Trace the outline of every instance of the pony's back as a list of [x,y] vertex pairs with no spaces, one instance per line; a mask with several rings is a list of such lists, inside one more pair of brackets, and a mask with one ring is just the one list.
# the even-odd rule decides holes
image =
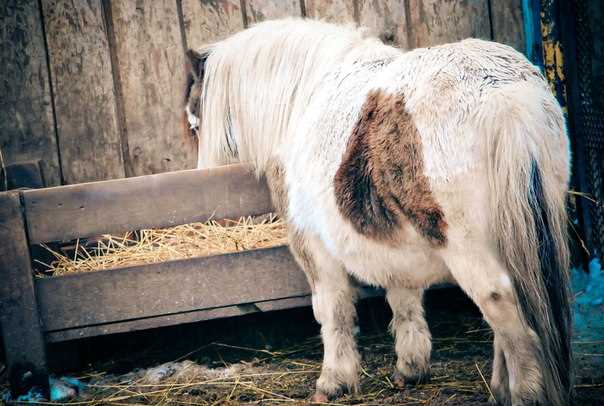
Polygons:
[[377,39],[368,36],[366,30],[345,26],[339,26],[311,20],[287,19],[260,23],[209,47],[202,92],[201,131],[202,135],[199,150],[199,167],[205,167],[228,163],[235,160],[252,162],[261,173],[278,146],[297,126],[295,118],[300,117],[326,75],[343,62],[371,59],[383,54],[400,54],[398,50],[384,45]]

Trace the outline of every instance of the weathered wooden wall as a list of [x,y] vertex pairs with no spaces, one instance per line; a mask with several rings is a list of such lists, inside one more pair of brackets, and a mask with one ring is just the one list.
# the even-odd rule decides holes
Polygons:
[[48,183],[55,185],[61,182],[60,164],[58,154],[49,75],[39,4],[37,0],[9,0],[0,7],[0,71],[0,148],[6,164],[14,162],[43,159],[45,175]]
[[183,120],[184,50],[219,40],[256,22],[289,16],[303,16],[366,26],[387,43],[406,48],[435,45],[471,36],[500,41],[523,50],[521,0],[167,0],[159,2],[112,0],[67,1],[63,0],[5,0],[0,8],[0,37],[2,61],[0,75],[0,147],[6,164],[41,159],[47,184],[76,183],[193,168],[196,160],[196,142],[187,132]]

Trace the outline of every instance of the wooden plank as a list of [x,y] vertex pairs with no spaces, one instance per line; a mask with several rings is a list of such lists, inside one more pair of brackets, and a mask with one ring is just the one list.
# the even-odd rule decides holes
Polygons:
[[246,11],[247,23],[251,24],[263,21],[295,16],[301,16],[301,6],[298,0],[246,0]]
[[108,181],[36,190],[24,191],[23,196],[28,225],[30,242],[67,241],[75,238],[155,227],[164,227],[207,220],[211,218],[221,219],[268,213],[272,210],[267,184],[258,181],[248,166],[232,165],[210,169],[185,171]]
[[330,22],[339,23],[355,23],[358,19],[356,7],[356,1],[346,0],[303,0],[305,5],[306,16],[311,18],[320,19]]
[[394,45],[405,49],[409,47],[408,34],[408,21],[405,7],[405,3],[397,0],[359,0],[359,6],[360,24],[367,27],[371,28],[376,35],[386,43]]
[[100,0],[77,3],[54,0],[42,0],[50,61],[51,75],[55,97],[55,109],[64,182],[70,184],[90,181],[120,178],[125,175],[122,159],[111,64],[108,43]]
[[36,280],[42,320],[46,331],[52,331],[179,313],[309,294],[310,288],[286,246],[207,257],[200,257],[132,267]]
[[41,188],[45,186],[41,170],[41,161],[37,160],[35,161],[30,161],[17,164],[10,164],[5,167],[6,173],[6,183],[9,191],[20,188]]
[[407,12],[409,24],[409,47],[413,48],[431,46],[461,40],[469,37],[490,39],[490,25],[488,7],[488,2],[484,0],[409,0],[406,4],[409,8]]
[[60,169],[52,109],[51,93],[43,31],[40,21],[40,13],[38,1],[32,0],[8,0],[3,3],[0,17],[0,70],[0,148],[6,164],[17,163],[24,161],[43,160],[43,170],[46,183],[50,185],[59,185],[61,181]]
[[[29,389],[20,384],[36,384],[48,389],[47,363],[45,346],[35,293],[29,248],[25,231],[25,224],[21,209],[19,193],[15,192],[0,193],[0,263],[0,323],[3,339],[10,380],[13,384],[13,396]],[[22,382],[24,374],[28,371],[32,372],[32,380],[28,382]]]
[[123,99],[124,121],[124,136],[127,140],[132,169],[135,176],[192,168],[196,167],[197,148],[195,139],[189,135],[184,124],[184,111],[183,92],[185,80],[185,61],[176,1],[138,2],[126,0],[115,0],[110,3],[110,15],[115,43],[115,55],[117,75],[120,79],[120,89]]
[[[88,337],[111,334],[130,332],[182,324],[191,323],[213,319],[239,316],[251,313],[241,305],[197,310],[188,312],[157,316],[141,319],[69,329],[46,333],[47,342],[58,342]],[[257,311],[264,312],[311,306],[311,295],[306,295],[256,302],[249,307],[255,307]],[[383,296],[383,290],[366,287],[360,290],[360,299],[379,296]]]
[[493,32],[493,40],[502,43],[509,45],[521,52],[525,50],[523,18],[522,9],[522,2],[519,0],[498,0],[496,1],[491,1],[491,12]]
[[[149,329],[196,322],[214,319],[240,316],[249,313],[241,309],[242,306],[235,305],[209,309],[204,309],[183,313],[178,313],[147,318],[93,326],[56,331],[47,333],[46,338],[48,342],[57,342],[81,338],[103,335],[137,331]],[[288,298],[279,299],[256,303],[260,311],[266,311],[281,310],[298,307],[310,306],[311,302],[310,295],[306,295]]]
[[202,45],[218,41],[244,28],[244,23],[240,0],[182,0],[183,20],[188,48],[196,49]]

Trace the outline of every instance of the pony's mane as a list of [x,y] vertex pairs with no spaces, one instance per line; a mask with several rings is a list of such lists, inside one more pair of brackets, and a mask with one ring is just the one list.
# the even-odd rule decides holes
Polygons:
[[209,53],[206,63],[201,102],[201,117],[199,157],[199,167],[207,167],[239,161],[252,163],[260,174],[271,157],[276,154],[285,137],[291,136],[298,120],[326,74],[343,62],[368,59],[386,47],[378,39],[368,36],[367,30],[344,26],[338,26],[314,20],[286,19],[261,23],[206,48]]

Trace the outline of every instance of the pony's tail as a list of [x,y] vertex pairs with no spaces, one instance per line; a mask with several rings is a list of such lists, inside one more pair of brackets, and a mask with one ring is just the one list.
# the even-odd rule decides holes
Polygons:
[[570,338],[571,328],[569,279],[569,255],[566,232],[567,228],[566,197],[570,160],[563,115],[559,105],[547,89],[525,83],[501,87],[484,110],[489,117],[482,117],[488,159],[487,170],[491,197],[492,227],[499,253],[513,281],[522,321],[537,334],[536,350],[543,378],[542,397],[543,404],[559,406],[570,404],[572,396],[572,378]]

